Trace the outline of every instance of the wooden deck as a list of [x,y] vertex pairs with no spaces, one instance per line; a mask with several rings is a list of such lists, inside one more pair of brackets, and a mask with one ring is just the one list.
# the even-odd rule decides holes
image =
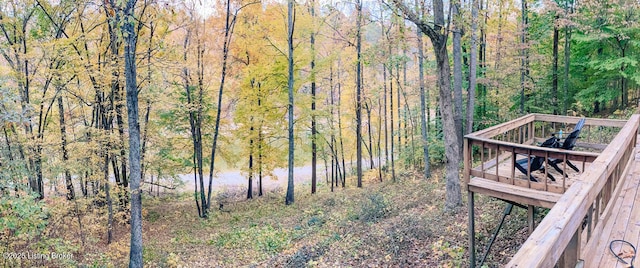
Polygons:
[[[640,244],[640,153],[640,146],[638,132],[640,125],[640,115],[636,114],[630,117],[614,138],[598,156],[557,200],[551,209],[510,261],[505,267],[625,267],[609,250],[610,241],[620,239],[628,241],[638,248]],[[621,249],[619,245],[613,248],[619,254]],[[472,241],[470,248],[474,246]]]
[[[637,248],[640,244],[640,152],[638,149],[640,146],[636,145],[635,156],[632,161],[623,183],[617,187],[615,194],[617,197],[615,202],[611,209],[609,217],[605,220],[600,236],[596,237],[584,246],[580,257],[584,260],[585,267],[627,267],[623,263],[619,262],[610,251],[609,247],[612,240],[624,240],[630,242]],[[624,249],[628,249],[627,245],[621,248],[622,243],[615,243],[613,248],[615,253],[620,253]],[[628,257],[625,261],[629,261]]]
[[[531,114],[508,122],[466,135],[464,143],[464,179],[468,192],[469,220],[469,247],[471,267],[475,267],[475,251],[474,194],[482,194],[525,205],[528,209],[528,222],[531,235],[505,267],[578,267],[625,267],[609,251],[610,240],[623,239],[640,248],[640,175],[640,137],[638,133],[640,126],[640,114],[633,115],[627,120],[620,120],[587,118],[578,142],[574,151],[536,146],[551,135],[573,129],[580,118],[563,116]],[[534,157],[559,159],[572,162],[580,170],[576,172],[563,163],[558,166],[569,176],[562,176],[546,163],[544,172],[526,170],[539,181],[535,182],[528,180],[528,176],[513,167],[516,160]],[[552,208],[534,230],[534,207]],[[556,181],[548,180],[546,174],[552,174]],[[619,246],[613,250],[621,250]]]

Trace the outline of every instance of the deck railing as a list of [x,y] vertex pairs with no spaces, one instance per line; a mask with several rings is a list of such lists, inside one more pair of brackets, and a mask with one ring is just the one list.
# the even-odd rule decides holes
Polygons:
[[[566,150],[534,146],[535,143],[544,141],[553,134],[560,137],[559,130],[564,129],[567,135],[580,118],[576,117],[560,116],[537,114],[530,114],[520,118],[473,133],[466,136],[464,146],[465,181],[468,186],[471,176],[527,188],[561,194],[570,186],[564,176],[556,177],[558,183],[548,183],[546,178],[550,168],[548,161],[544,162],[544,177],[535,182],[528,179],[532,171],[528,167],[526,176],[515,169],[517,158],[529,159],[533,156],[544,157],[546,161],[550,158],[563,160],[561,166],[565,174],[567,170],[567,160],[581,162],[580,172],[584,172],[586,164],[595,161],[601,151],[612,140],[613,134],[604,135],[601,133],[616,133],[628,121],[587,118],[576,147],[583,150]],[[500,170],[501,163],[507,163],[508,170]],[[476,152],[476,160],[474,156],[474,147]],[[517,175],[525,179],[517,179]]]
[[[575,267],[580,257],[580,244],[588,244],[591,237],[598,237],[603,227],[603,221],[607,219],[611,211],[611,206],[614,202],[621,184],[621,179],[626,174],[636,142],[640,120],[640,115],[633,115],[624,125],[610,143],[570,187],[564,193],[535,230],[508,264],[507,267],[553,267],[557,264],[561,267]],[[609,124],[619,126],[619,122],[603,120],[600,125]],[[553,115],[549,120],[558,120]],[[539,119],[547,116],[538,116]],[[588,241],[580,241],[584,238]]]

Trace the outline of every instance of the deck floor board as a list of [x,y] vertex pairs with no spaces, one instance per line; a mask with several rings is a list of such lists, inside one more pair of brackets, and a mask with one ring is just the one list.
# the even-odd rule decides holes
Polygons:
[[[640,154],[636,148],[636,155],[628,174],[623,183],[624,184],[613,207],[610,217],[603,222],[604,225],[602,234],[598,237],[594,237],[591,239],[598,239],[593,248],[583,248],[582,257],[585,261],[585,267],[626,267],[623,263],[619,262],[615,256],[610,252],[609,245],[612,240],[622,239],[631,242],[634,246],[638,247],[640,240],[640,191],[637,189],[640,184]],[[619,252],[619,247],[614,245],[614,251]]]

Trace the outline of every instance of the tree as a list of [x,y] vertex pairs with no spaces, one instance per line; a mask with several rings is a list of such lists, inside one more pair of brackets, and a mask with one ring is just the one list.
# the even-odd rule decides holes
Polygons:
[[[6,6],[11,7],[7,13],[13,15],[9,17],[5,13],[4,9],[0,15],[0,28],[3,34],[4,40],[8,46],[2,50],[2,55],[9,64],[18,86],[20,93],[20,106],[24,114],[28,115],[26,124],[22,124],[25,133],[26,139],[30,141],[25,147],[24,154],[27,159],[28,176],[30,189],[39,195],[39,199],[44,199],[44,189],[42,183],[42,148],[38,140],[40,129],[44,129],[41,124],[35,125],[32,114],[28,110],[34,107],[33,100],[32,86],[34,71],[39,66],[34,66],[34,61],[28,56],[30,51],[30,39],[28,34],[30,23],[35,14],[36,6],[30,1],[23,4],[12,2]],[[40,119],[44,119],[43,116],[44,101],[40,109]],[[47,90],[43,88],[43,96]],[[37,128],[35,134],[33,128]]]
[[551,98],[551,105],[553,110],[553,114],[558,114],[557,104],[558,94],[558,57],[559,35],[558,20],[559,16],[555,13],[553,23],[553,49],[552,47],[553,53],[552,81]]
[[360,0],[356,0],[356,8],[357,12],[356,17],[356,51],[357,55],[356,66],[356,130],[357,155],[356,157],[357,173],[357,187],[362,187],[362,145],[363,141],[362,136],[362,89],[362,76],[361,49],[362,43],[361,39],[361,35],[362,5]]
[[288,36],[287,34],[288,50],[288,107],[287,105],[288,113],[288,178],[287,191],[286,193],[285,204],[290,206],[294,201],[294,134],[294,119],[293,115],[294,103],[294,62],[294,49],[293,44],[294,22],[294,0],[288,0],[287,14]]
[[[316,59],[315,40],[315,28],[314,28],[310,34],[310,43],[312,56],[311,63],[311,120],[311,132],[312,166],[312,173],[311,192],[312,194],[316,192],[317,182],[317,140],[316,117],[316,68],[315,57]],[[312,22],[314,26],[315,26],[315,2],[314,0],[310,1],[310,13],[313,21]]]
[[[453,35],[452,41],[453,51],[453,73],[454,119],[456,130],[457,140],[462,141],[463,137],[462,110],[462,56],[461,41],[463,28],[462,27],[462,18],[460,12],[460,0],[451,1],[451,13],[453,17],[453,29],[452,27]],[[458,150],[460,154],[459,158],[462,158],[462,142],[459,141]]]
[[134,27],[136,21],[134,16],[135,0],[128,0],[125,4],[123,11],[122,33],[125,40],[125,48],[124,52],[125,64],[126,88],[126,96],[128,120],[129,132],[129,154],[130,174],[131,208],[131,225],[130,260],[129,267],[143,267],[142,250],[142,211],[140,183],[141,179],[140,154],[141,147],[140,140],[140,131],[138,121],[138,103],[136,55],[136,48],[137,36]]
[[471,31],[470,52],[469,75],[468,101],[467,104],[467,134],[472,133],[473,131],[475,104],[476,78],[477,54],[477,33],[478,15],[478,11],[477,0],[471,0]]
[[[563,106],[563,114],[566,115],[568,114],[569,90],[569,83],[570,67],[571,45],[571,26],[569,23],[565,23],[566,25],[564,26],[565,30],[564,51],[564,82],[563,87],[564,91]],[[565,8],[565,17],[569,17],[569,16],[573,11],[573,0],[566,0],[564,10]]]
[[582,89],[575,95],[578,107],[588,112],[600,112],[607,105],[615,109],[624,108],[627,104],[629,97],[628,87],[630,83],[640,84],[639,60],[634,55],[640,49],[640,45],[636,41],[640,34],[638,3],[634,1],[619,0],[612,2],[587,1],[577,6],[577,21],[576,32],[571,36],[577,43],[572,48],[576,66],[573,70],[572,76],[575,77],[575,87]]
[[448,34],[444,17],[444,6],[442,0],[433,0],[433,17],[434,19],[432,23],[426,22],[416,15],[405,3],[400,0],[393,0],[394,5],[403,13],[405,17],[418,26],[422,32],[430,38],[436,58],[437,67],[440,104],[443,125],[445,144],[446,168],[446,184],[445,209],[452,210],[461,205],[462,202],[458,167],[460,154],[458,150],[460,141],[458,141],[453,115],[450,80],[450,71],[449,58],[446,46]]
[[527,86],[526,80],[529,75],[529,60],[528,39],[528,13],[527,0],[521,0],[521,26],[520,47],[521,45],[520,54],[521,59],[520,62],[520,82],[521,86],[520,91],[520,102],[519,109],[521,114],[525,114],[525,93]]
[[[419,85],[420,95],[420,101],[421,133],[423,149],[424,165],[424,175],[425,179],[430,177],[430,169],[429,146],[429,139],[427,125],[428,124],[426,116],[429,112],[426,108],[426,104],[424,74],[424,55],[423,34],[419,28],[416,29],[418,52]],[[424,5],[418,5],[418,0],[416,0],[416,6],[417,4],[421,20],[424,15]]]

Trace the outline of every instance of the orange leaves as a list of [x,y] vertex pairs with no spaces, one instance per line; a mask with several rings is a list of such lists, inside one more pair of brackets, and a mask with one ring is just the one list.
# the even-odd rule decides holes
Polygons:
[[624,259],[627,258],[633,258],[635,256],[635,252],[631,251],[633,250],[623,249],[622,251],[617,254],[617,256]]

